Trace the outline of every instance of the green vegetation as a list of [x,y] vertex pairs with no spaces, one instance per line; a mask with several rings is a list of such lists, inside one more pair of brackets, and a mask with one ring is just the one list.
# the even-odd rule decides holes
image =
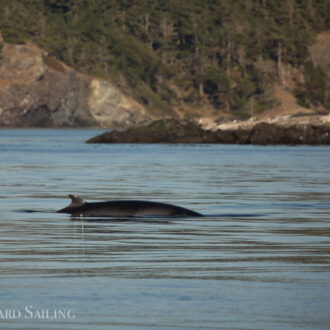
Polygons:
[[302,86],[298,86],[296,90],[296,95],[298,99],[299,104],[305,107],[318,106],[323,105],[328,108],[330,108],[330,101],[327,97],[326,91],[327,85],[326,75],[320,67],[314,65],[312,61],[307,61],[304,67],[304,72],[305,84]]
[[2,51],[4,44],[0,42],[0,60],[3,58]]
[[[270,94],[270,87],[279,77],[279,69],[288,64],[294,67],[305,66],[306,89],[300,88],[297,94],[302,103],[310,105],[327,105],[325,76],[316,68],[308,64],[308,47],[317,33],[329,29],[330,6],[327,0],[136,0],[0,0],[0,29],[6,42],[21,43],[29,39],[48,51],[50,55],[83,72],[111,78],[118,86],[155,111],[168,111],[172,106],[187,103],[194,107],[209,104],[216,108],[223,109],[244,117],[262,111],[273,103],[274,99]],[[48,65],[58,65],[48,57]]]
[[64,72],[66,71],[65,68],[61,62],[57,60],[53,57],[49,56],[43,56],[43,62],[49,67],[56,71],[60,72]]

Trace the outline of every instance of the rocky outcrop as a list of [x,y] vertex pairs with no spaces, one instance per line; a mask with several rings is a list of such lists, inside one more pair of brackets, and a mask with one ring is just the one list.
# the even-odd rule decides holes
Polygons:
[[238,127],[234,129],[223,130],[219,129],[214,131],[203,129],[200,125],[193,121],[170,119],[153,121],[146,125],[132,127],[124,131],[113,131],[102,134],[87,141],[87,143],[215,143],[238,144],[256,144],[260,145],[277,144],[290,144],[294,145],[301,144],[321,144],[330,145],[330,125],[300,125],[284,126],[262,122],[258,123],[254,126]]
[[260,123],[255,126],[252,129],[249,136],[248,143],[253,144],[265,145],[274,144],[286,144],[297,145],[301,144],[318,145],[330,145],[330,126],[324,126],[302,125],[292,126],[286,127],[273,124],[264,123]]
[[73,127],[78,126],[125,127],[148,120],[149,116],[143,106],[127,97],[116,87],[108,81],[95,78],[79,73],[68,67],[31,43],[16,45],[4,44],[1,52],[0,63],[0,126],[5,127]]
[[212,143],[216,142],[216,134],[209,130],[205,130],[197,123],[189,120],[167,119],[153,121],[145,125],[137,126],[133,126],[124,131],[119,131],[115,130],[111,132],[107,132],[87,141],[87,143]]

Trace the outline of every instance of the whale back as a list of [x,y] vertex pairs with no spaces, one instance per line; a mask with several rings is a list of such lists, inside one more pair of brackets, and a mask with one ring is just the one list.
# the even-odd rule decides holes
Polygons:
[[71,204],[56,212],[64,213],[79,214],[80,216],[84,215],[95,216],[113,216],[117,217],[128,216],[202,216],[202,215],[191,210],[174,205],[163,203],[149,201],[127,200],[119,200],[88,203],[78,196],[74,195],[69,195],[72,201]]

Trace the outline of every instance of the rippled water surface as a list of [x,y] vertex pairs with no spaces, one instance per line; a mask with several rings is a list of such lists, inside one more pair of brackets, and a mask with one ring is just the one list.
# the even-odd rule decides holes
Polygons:
[[[0,130],[0,329],[7,329],[245,329],[330,329],[330,149],[325,147],[206,145],[90,145],[82,142],[102,132],[95,130]],[[157,219],[80,219],[53,212],[69,204],[67,194],[78,194],[88,200],[135,199],[160,201],[176,204],[205,214],[205,218]]]

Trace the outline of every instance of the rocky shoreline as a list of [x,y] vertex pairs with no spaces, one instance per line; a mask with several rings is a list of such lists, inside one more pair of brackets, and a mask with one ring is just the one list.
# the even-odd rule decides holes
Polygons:
[[319,116],[326,117],[324,121],[316,121],[310,120],[308,123],[303,121],[279,122],[271,123],[263,121],[252,123],[245,122],[232,128],[228,123],[226,129],[217,127],[212,127],[212,129],[204,129],[201,124],[188,120],[168,119],[157,120],[144,125],[133,126],[123,131],[116,130],[104,133],[85,142],[88,143],[206,143],[239,144],[276,145],[280,144],[285,145],[298,145],[302,144],[311,145],[330,145],[330,116]]

